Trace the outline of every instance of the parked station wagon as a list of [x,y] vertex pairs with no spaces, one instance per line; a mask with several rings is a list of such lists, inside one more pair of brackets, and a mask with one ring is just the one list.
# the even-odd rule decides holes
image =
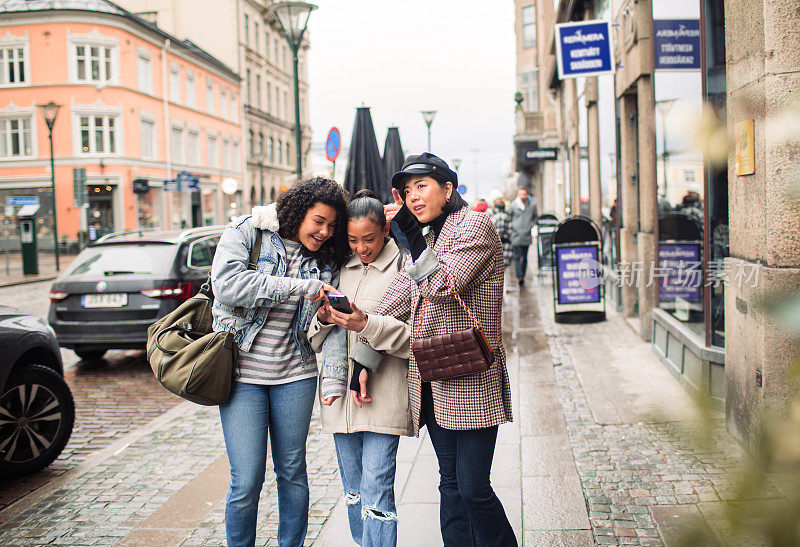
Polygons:
[[145,347],[147,328],[159,318],[174,310],[179,304],[196,293],[207,278],[223,225],[175,231],[135,230],[108,234],[80,253],[65,271],[52,284],[48,320],[55,332],[60,346],[71,349],[83,360],[100,359],[108,349],[139,349]]

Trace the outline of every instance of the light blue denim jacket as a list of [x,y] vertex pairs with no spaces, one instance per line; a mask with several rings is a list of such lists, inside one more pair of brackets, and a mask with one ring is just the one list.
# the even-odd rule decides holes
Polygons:
[[[224,231],[217,246],[211,270],[211,278],[214,295],[213,311],[213,327],[215,331],[233,332],[235,342],[242,351],[248,351],[256,335],[263,326],[272,306],[291,297],[291,287],[298,281],[285,276],[287,265],[285,247],[278,233],[277,209],[272,205],[253,208],[252,214],[235,219]],[[308,328],[320,304],[303,298],[292,323],[292,335],[299,348],[304,365],[315,364],[315,356],[307,337]],[[328,337],[322,351],[323,368],[332,374],[347,368],[346,336],[343,330]],[[320,268],[313,257],[303,258],[300,268],[301,278],[318,280],[318,283],[310,283],[303,296],[313,296],[324,283],[338,285],[339,272],[327,267]],[[256,270],[247,270],[250,251],[255,241],[257,228],[263,230],[261,248]]]

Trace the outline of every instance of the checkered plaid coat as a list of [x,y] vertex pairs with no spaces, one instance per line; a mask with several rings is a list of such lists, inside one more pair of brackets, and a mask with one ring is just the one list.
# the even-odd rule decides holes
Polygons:
[[[472,321],[450,292],[448,281],[479,321],[495,353],[495,363],[484,373],[431,383],[436,421],[444,428],[456,430],[476,429],[494,426],[512,420],[511,398],[505,351],[502,342],[503,257],[501,244],[496,230],[487,215],[463,208],[447,217],[435,246],[432,232],[424,236],[438,263],[438,268],[418,284],[405,269],[398,274],[374,313],[393,316],[412,325],[411,340],[463,330],[472,326]],[[409,362],[409,396],[415,435],[420,429],[421,383],[418,369],[413,354]],[[424,313],[422,309],[423,295],[425,299]]]
[[503,250],[504,265],[506,266],[510,265],[513,259],[513,247],[511,242],[512,228],[509,214],[503,210],[500,210],[491,215],[491,220],[497,231],[501,241]]

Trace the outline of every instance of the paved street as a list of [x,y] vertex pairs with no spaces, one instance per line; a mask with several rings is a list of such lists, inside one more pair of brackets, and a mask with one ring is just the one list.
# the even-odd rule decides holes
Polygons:
[[[493,470],[493,483],[519,538],[527,545],[673,544],[681,528],[676,516],[707,516],[719,513],[722,501],[734,497],[726,478],[745,455],[725,433],[720,413],[704,421],[680,386],[620,316],[611,311],[607,322],[590,325],[562,325],[553,323],[550,284],[537,285],[534,279],[523,289],[510,288],[506,295],[504,330],[514,402],[515,422],[501,427]],[[69,545],[224,545],[224,500],[229,474],[216,410],[179,401],[158,387],[137,352],[114,352],[102,367],[89,367],[74,360],[67,377],[79,405],[76,429],[66,451],[50,469],[31,478],[1,485],[0,542],[5,545],[40,544]],[[424,433],[419,439],[403,439],[398,457],[397,495],[401,545],[440,545],[436,458]],[[321,433],[316,412],[308,442],[312,508],[307,543],[329,546],[350,544],[332,440]],[[274,479],[270,464],[260,506],[258,545],[276,545],[277,505]],[[44,314],[47,282],[0,289],[0,299]],[[690,433],[708,426],[715,442],[698,444]]]

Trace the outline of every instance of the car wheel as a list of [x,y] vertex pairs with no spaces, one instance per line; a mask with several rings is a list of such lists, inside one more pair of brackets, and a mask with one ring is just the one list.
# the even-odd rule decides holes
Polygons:
[[103,357],[107,350],[103,349],[86,350],[82,350],[75,349],[73,350],[79,358],[85,361],[89,361],[98,360]]
[[18,476],[35,472],[50,464],[62,451],[70,437],[74,423],[75,411],[72,395],[65,381],[56,371],[42,365],[30,364],[12,370],[0,399],[0,476]]

